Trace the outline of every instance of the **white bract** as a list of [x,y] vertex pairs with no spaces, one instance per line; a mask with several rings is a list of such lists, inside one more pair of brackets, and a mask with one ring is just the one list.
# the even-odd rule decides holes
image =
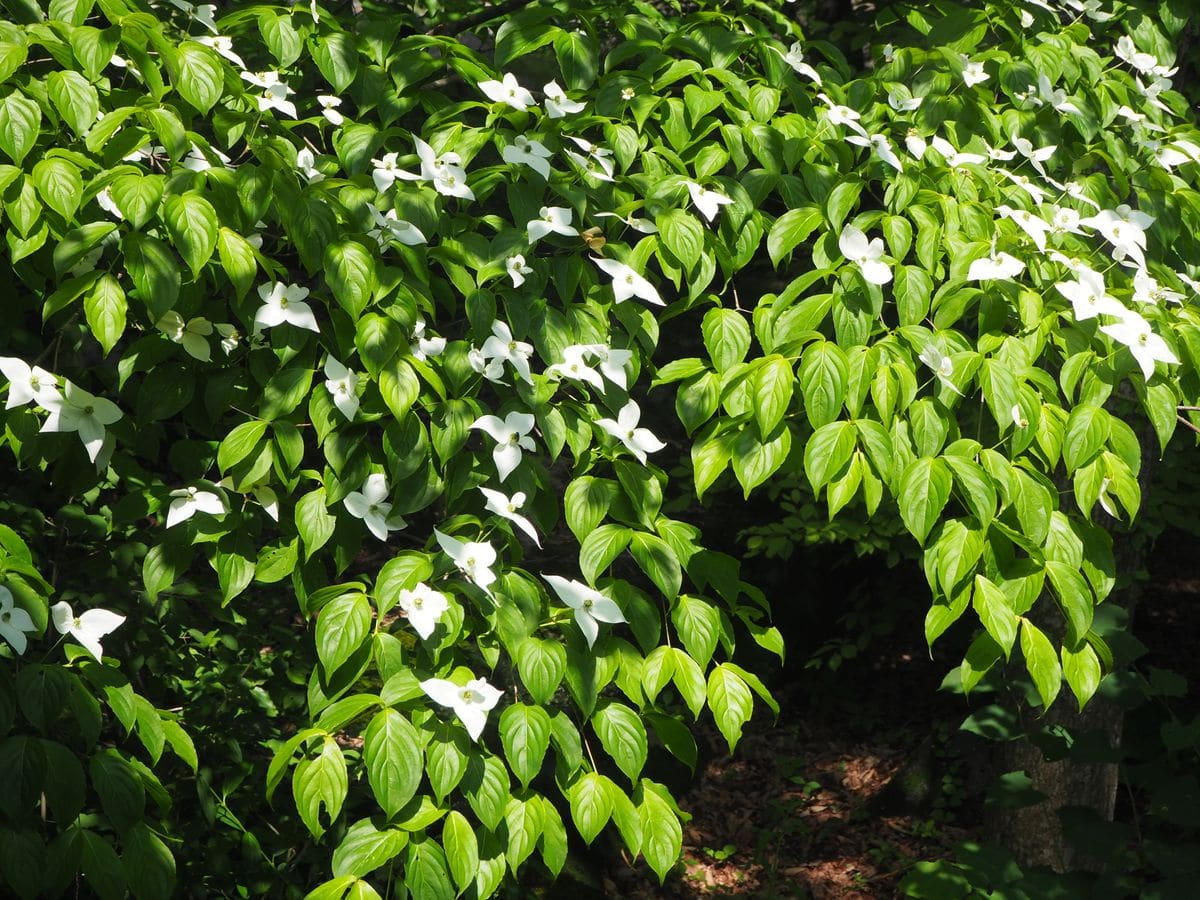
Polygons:
[[603,271],[611,277],[615,303],[620,303],[635,296],[657,305],[666,306],[654,285],[627,265],[616,260],[594,257],[589,258]]
[[450,707],[465,727],[472,740],[478,740],[486,723],[488,711],[495,707],[503,693],[488,683],[484,678],[474,679],[461,686],[447,679],[431,678],[420,682],[421,688],[429,697],[442,706]]
[[504,73],[501,80],[489,80],[478,83],[478,88],[493,102],[504,103],[518,110],[525,111],[529,106],[536,105],[531,93],[520,85],[513,73]]
[[583,111],[585,104],[581,102],[569,100],[561,87],[553,80],[543,86],[543,92],[545,96],[544,105],[547,116],[552,119],[562,118]]
[[232,37],[217,35],[206,35],[190,38],[197,42],[208,46],[236,66],[241,71],[247,69],[243,60],[233,49]]
[[345,118],[338,110],[342,103],[342,99],[338,97],[330,95],[318,95],[317,100],[322,109],[322,115],[332,124],[336,126],[343,124]]
[[1045,174],[1043,163],[1052,158],[1057,148],[1056,144],[1039,148],[1035,148],[1028,139],[1013,134],[1009,136],[1013,145],[1022,156],[1029,160],[1036,170],[1040,173]]
[[550,178],[551,169],[548,161],[553,154],[543,144],[536,140],[530,139],[522,135],[517,135],[514,139],[513,143],[506,145],[501,152],[502,159],[508,163],[516,165],[526,165],[538,172],[545,180]]
[[625,217],[615,212],[598,212],[593,215],[598,218],[610,217],[618,219],[631,228],[643,234],[654,234],[658,232],[658,228],[652,221],[632,216]]
[[1081,321],[1093,318],[1099,314],[1122,317],[1128,312],[1121,302],[1108,294],[1103,277],[1100,273],[1082,265],[1075,268],[1076,280],[1056,283],[1055,288],[1071,302],[1075,319]]
[[845,126],[865,137],[867,133],[859,121],[861,117],[859,112],[847,106],[835,103],[825,93],[820,93],[817,98],[827,105],[827,117],[829,122],[835,125]]
[[984,69],[982,62],[974,62],[964,55],[961,58],[963,65],[962,79],[967,86],[972,86],[988,80],[989,76]]
[[798,74],[805,76],[820,86],[822,82],[819,73],[810,65],[804,61],[803,46],[802,42],[793,42],[786,53],[771,45],[766,45],[782,57],[785,62]]
[[348,493],[343,500],[344,507],[355,517],[363,520],[370,532],[381,541],[387,541],[389,531],[403,529],[407,522],[401,517],[391,515],[392,504],[386,500],[389,492],[385,476],[379,473],[373,473],[367,477],[362,490]]
[[492,569],[497,559],[496,551],[489,542],[464,542],[435,529],[434,533],[440,547],[452,560],[457,568],[473,583],[491,597],[490,585],[495,582],[496,576]]
[[602,378],[599,372],[585,361],[585,356],[592,354],[591,345],[571,345],[563,349],[563,361],[549,366],[546,370],[547,375],[563,377],[586,382],[599,390],[603,390],[604,386]]
[[0,585],[0,637],[4,638],[18,655],[23,654],[27,646],[26,632],[32,632],[36,630],[33,622],[28,612],[22,608],[16,606],[14,596],[7,587]]
[[532,273],[533,269],[526,264],[525,256],[519,254],[515,254],[506,260],[505,267],[507,274],[511,277],[514,287],[519,287],[526,281],[525,276]]
[[318,182],[324,179],[325,175],[315,168],[316,159],[315,154],[307,147],[297,151],[296,162],[296,169],[305,176],[306,180],[310,183]]
[[847,135],[845,139],[849,143],[870,148],[872,154],[899,172],[903,172],[903,166],[887,137],[881,134],[874,134],[866,137],[859,135]]
[[1164,302],[1182,303],[1184,295],[1159,284],[1156,279],[1151,276],[1149,272],[1140,268],[1134,275],[1134,288],[1133,301],[1142,304],[1158,304]]
[[104,398],[97,397],[66,380],[63,394],[58,396],[44,395],[39,401],[50,413],[40,429],[42,433],[55,432],[77,432],[91,462],[96,462],[104,443],[106,435],[106,426],[113,424],[123,416],[121,410],[112,402]]
[[526,497],[525,492],[516,492],[510,498],[499,491],[480,486],[479,489],[486,499],[486,509],[513,523],[534,541],[537,546],[541,546],[539,537],[535,528],[530,520],[518,512],[525,505]]
[[422,582],[412,589],[402,589],[399,593],[397,603],[415,630],[422,639],[427,639],[432,635],[441,616],[449,607],[448,599],[445,594],[434,590]]
[[66,601],[60,601],[50,608],[51,617],[56,630],[61,634],[68,634],[74,638],[99,662],[102,657],[101,639],[113,631],[125,621],[124,616],[100,608],[90,609],[84,612],[79,616],[75,616],[71,607]]
[[275,109],[293,118],[298,118],[295,104],[285,98],[295,92],[287,84],[280,79],[278,72],[274,71],[256,72],[242,72],[241,77],[252,85],[263,89],[264,93],[257,98],[259,112],[269,109]]
[[912,156],[918,160],[922,160],[928,144],[916,129],[911,128],[906,132],[905,141],[906,148]]
[[689,192],[692,202],[700,213],[710,222],[714,219],[719,210],[720,206],[733,203],[731,198],[721,193],[708,189],[697,183],[685,179],[684,184]]
[[1128,257],[1134,260],[1138,268],[1145,268],[1144,251],[1146,247],[1146,237],[1145,230],[1154,222],[1154,218],[1125,204],[1121,204],[1114,209],[1104,209],[1092,216],[1081,220],[1081,224],[1094,228],[1101,233],[1112,246],[1114,259],[1119,262]]
[[438,356],[445,351],[446,343],[446,338],[438,336],[430,337],[425,336],[426,323],[420,318],[414,323],[410,352],[413,357],[422,362],[429,358]]
[[910,95],[907,88],[899,87],[889,91],[887,101],[890,107],[898,112],[906,112],[916,110],[920,106],[923,101],[923,97],[915,96]]
[[542,578],[550,584],[563,603],[574,610],[574,618],[585,638],[589,648],[592,648],[599,633],[598,622],[613,624],[627,622],[614,600],[578,581],[555,575],[549,575],[542,573]]
[[205,362],[210,361],[211,349],[207,338],[213,333],[213,325],[206,318],[198,317],[185,321],[178,312],[170,310],[154,325],[172,341],[181,344],[186,352],[195,359]]
[[996,206],[997,211],[1017,224],[1025,233],[1029,235],[1040,250],[1046,250],[1046,235],[1053,230],[1052,225],[1027,210],[1015,209],[1004,204]]
[[969,164],[984,164],[987,160],[986,155],[969,152],[961,152],[955,148],[944,137],[934,136],[930,142],[930,146],[940,154],[945,160],[947,165],[953,168]]
[[36,365],[32,366],[17,358],[0,357],[0,371],[9,381],[9,389],[6,410],[31,403],[46,408],[48,400],[58,400],[61,396],[56,385],[56,376]]
[[573,214],[571,208],[557,207],[542,207],[539,211],[539,218],[527,222],[527,233],[530,243],[534,243],[551,232],[566,236],[574,236],[579,234],[578,230],[571,225]]
[[272,327],[285,323],[319,333],[319,328],[311,307],[304,301],[310,292],[307,288],[294,284],[286,285],[280,281],[267,285],[259,285],[258,293],[264,304],[255,313],[254,328],[256,333],[261,333],[263,328]]
[[366,204],[375,227],[367,234],[377,241],[381,249],[386,249],[393,241],[410,247],[427,243],[425,235],[412,223],[399,218],[395,209],[390,209],[385,213],[381,213],[378,208],[371,204]]
[[331,356],[327,356],[323,369],[326,379],[325,386],[332,397],[334,404],[347,420],[353,421],[359,407],[359,402],[356,391],[359,379],[358,375]]
[[386,193],[398,178],[407,178],[411,179],[415,177],[401,168],[398,164],[398,152],[389,152],[378,158],[373,158],[372,180],[377,190],[381,193]]
[[1101,326],[1100,330],[1128,348],[1140,367],[1147,381],[1153,376],[1156,362],[1160,361],[1171,364],[1178,364],[1179,360],[1161,337],[1153,333],[1149,324],[1143,317],[1136,313],[1127,311],[1119,323]]
[[667,445],[660,440],[649,430],[638,426],[640,419],[640,408],[631,398],[619,412],[616,420],[605,418],[598,420],[596,424],[619,441],[644,465],[647,461],[647,454],[659,451]]
[[935,343],[931,342],[926,344],[919,355],[919,360],[931,369],[942,384],[946,385],[949,389],[962,396],[962,392],[956,386],[951,379],[953,374],[953,362],[950,357],[943,353]]
[[846,225],[839,237],[839,247],[846,259],[858,265],[865,280],[872,284],[881,285],[889,283],[892,279],[892,273],[887,264],[882,261],[885,249],[882,238],[875,238],[869,241],[864,232],[854,226]]
[[535,425],[535,418],[531,413],[509,412],[503,419],[493,415],[487,415],[477,418],[469,428],[482,430],[496,441],[496,446],[493,451],[493,457],[501,483],[518,467],[522,459],[522,450],[535,451],[537,447],[529,435]]
[[198,512],[204,512],[213,515],[223,515],[228,511],[223,498],[216,492],[191,486],[187,488],[172,491],[165,527],[170,528],[193,517]]
[[993,252],[991,255],[974,260],[969,267],[967,275],[967,281],[992,280],[1008,280],[1013,278],[1025,269],[1025,263],[1005,252]]
[[526,342],[516,340],[505,322],[497,320],[492,323],[492,335],[486,339],[481,349],[482,355],[489,360],[497,360],[510,363],[524,382],[533,383],[529,362],[533,353],[533,346]]

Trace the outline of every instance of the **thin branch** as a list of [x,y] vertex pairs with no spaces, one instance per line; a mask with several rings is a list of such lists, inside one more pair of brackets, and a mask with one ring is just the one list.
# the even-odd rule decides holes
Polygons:
[[433,35],[460,34],[470,30],[476,26],[516,11],[537,1],[538,0],[505,0],[500,3],[464,17],[454,22],[448,22],[434,27],[426,33]]
[[1177,415],[1177,420],[1184,425],[1196,433],[1200,434],[1200,428],[1194,424],[1188,419],[1181,415]]

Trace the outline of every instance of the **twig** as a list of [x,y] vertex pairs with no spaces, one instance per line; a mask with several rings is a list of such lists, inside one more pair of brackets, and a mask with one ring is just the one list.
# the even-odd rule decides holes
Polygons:
[[535,0],[505,0],[500,3],[464,17],[454,22],[447,22],[429,29],[427,33],[433,35],[460,34],[473,28],[483,23],[516,11],[537,1]]
[[1200,427],[1198,427],[1185,417],[1181,415],[1177,415],[1177,420],[1184,425],[1196,433],[1200,434]]

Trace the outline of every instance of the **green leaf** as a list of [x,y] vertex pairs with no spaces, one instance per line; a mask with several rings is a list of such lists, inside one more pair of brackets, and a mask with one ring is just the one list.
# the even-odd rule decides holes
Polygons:
[[402,713],[392,708],[385,708],[374,716],[364,732],[364,759],[372,792],[387,818],[393,818],[415,795],[423,776],[424,767],[420,734]]
[[1006,658],[1009,656],[1017,635],[1018,619],[1004,593],[991,581],[978,573],[975,577],[975,589],[973,595],[973,605],[984,627],[989,635],[1003,651]]
[[264,11],[258,16],[258,29],[267,47],[275,58],[280,68],[287,68],[299,58],[303,50],[303,43],[300,35],[292,25],[290,15],[277,15],[272,12]]
[[355,340],[355,344],[365,367],[373,378],[378,378],[381,371],[407,342],[401,333],[399,325],[390,317],[373,314],[368,314],[358,319]]
[[1103,674],[1100,662],[1095,651],[1090,644],[1084,642],[1076,652],[1064,646],[1061,651],[1063,672],[1081,711],[1098,689]]
[[16,29],[11,33],[7,35],[0,41],[0,85],[5,82],[25,64],[28,56],[28,45],[22,33]]
[[125,294],[116,278],[111,273],[103,273],[84,297],[84,307],[86,322],[106,355],[110,352],[125,331],[127,306]]
[[370,629],[371,613],[369,602],[363,594],[356,592],[333,599],[320,610],[316,631],[316,641],[318,656],[327,675],[331,674],[353,655],[367,637]]
[[185,41],[176,47],[176,62],[177,70],[175,87],[184,100],[206,115],[220,97],[224,87],[223,68],[215,53],[207,47],[191,41]]
[[211,257],[216,248],[218,232],[218,217],[211,204],[195,191],[179,195],[168,196],[163,206],[163,219],[173,243],[189,266],[194,277],[198,277],[200,271]]
[[926,271],[921,267],[900,265],[896,267],[895,282],[893,292],[901,325],[918,325],[928,316],[933,288],[932,280]]
[[343,94],[354,81],[358,73],[358,53],[354,36],[346,32],[333,32],[321,36],[312,49],[313,57],[321,73],[331,85],[335,94]]
[[71,71],[55,71],[46,76],[46,85],[48,94],[60,116],[70,126],[76,135],[82,136],[96,123],[100,109],[97,91],[81,73]]
[[78,833],[81,839],[80,865],[85,879],[91,888],[104,900],[123,900],[127,895],[127,887],[124,869],[112,845],[98,834],[86,829],[80,829]]
[[257,449],[262,442],[268,425],[264,420],[252,420],[240,424],[230,431],[218,446],[217,460],[218,466],[223,473],[227,472]]
[[504,816],[510,794],[510,783],[508,770],[497,757],[473,755],[470,759],[464,781],[464,793],[471,808],[480,821],[490,830],[496,830]]
[[783,464],[790,454],[792,443],[791,430],[785,425],[781,425],[769,439],[762,439],[754,427],[743,428],[734,445],[732,456],[732,466],[736,477],[743,488],[744,496],[748,499],[753,488],[767,481]]
[[219,259],[224,270],[234,287],[238,299],[244,297],[253,284],[257,271],[257,263],[252,246],[240,235],[225,227],[221,227],[218,232],[217,249]]
[[0,150],[4,151],[14,163],[19,166],[33,146],[38,136],[41,122],[41,111],[39,106],[19,91],[15,89],[0,101]]
[[752,378],[752,388],[754,399],[754,414],[759,434],[764,435],[772,434],[781,422],[788,409],[792,397],[795,378],[790,362],[781,356],[771,356],[760,361],[756,364]]
[[376,284],[374,256],[360,243],[351,239],[328,245],[325,251],[324,270],[326,280],[339,304],[353,317],[357,319],[365,309],[370,301]]
[[155,238],[134,232],[123,235],[121,242],[125,265],[138,291],[139,298],[146,307],[151,321],[157,321],[174,306],[180,291],[181,276],[174,256],[166,245]]
[[1057,654],[1048,638],[1027,619],[1022,619],[1020,634],[1021,647],[1027,669],[1042,701],[1044,710],[1048,710],[1061,689],[1062,674]]
[[550,715],[541,707],[518,703],[507,706],[500,717],[499,728],[503,749],[512,771],[526,788],[541,769],[544,758],[549,746],[551,730]]
[[641,843],[643,855],[662,883],[677,861],[682,850],[682,828],[672,806],[655,790],[658,786],[645,779],[642,783],[641,799],[637,809],[641,825]]
[[591,87],[598,73],[599,43],[594,37],[582,31],[561,30],[554,35],[554,50],[563,78],[565,88],[569,90],[584,91]]
[[456,810],[451,810],[444,820],[441,838],[445,848],[447,862],[452,876],[461,893],[474,882],[479,866],[479,851],[477,838],[467,819]]
[[617,486],[612,481],[588,476],[581,476],[571,482],[564,495],[564,512],[567,524],[578,541],[582,541],[595,530],[607,513],[618,492]]
[[1093,595],[1078,567],[1072,566],[1058,560],[1048,559],[1045,564],[1045,569],[1055,593],[1067,624],[1067,630],[1063,640],[1065,646],[1073,648],[1079,647],[1092,625],[1093,611]]
[[704,253],[704,228],[696,217],[680,209],[670,209],[657,217],[656,223],[659,229],[659,242],[687,271],[692,272],[697,268]]
[[334,877],[348,875],[362,877],[384,866],[398,855],[408,843],[408,834],[395,828],[380,829],[369,819],[361,819],[348,828],[341,842],[333,852],[331,867]]
[[53,157],[40,160],[33,168],[32,175],[34,183],[44,202],[68,222],[72,220],[81,200],[83,189],[83,183],[78,169],[74,164],[63,158]]
[[515,659],[522,683],[536,703],[549,704],[565,674],[567,663],[566,649],[558,642],[531,637],[524,640],[515,648]]
[[547,23],[545,15],[533,15],[526,13],[513,15],[505,18],[495,33],[495,66],[500,67],[506,66],[515,59],[529,55],[533,51],[552,42],[559,30]]
[[648,743],[645,727],[637,713],[623,704],[615,702],[605,702],[592,714],[591,723],[605,750],[625,775],[635,784],[645,764],[648,752]]
[[615,785],[606,777],[596,772],[589,772],[584,774],[573,784],[568,792],[568,797],[572,819],[580,835],[587,844],[591,844],[612,816],[613,808],[613,794],[619,792]]
[[590,533],[582,542],[579,555],[580,569],[589,584],[594,585],[597,578],[629,544],[633,536],[630,529],[621,526],[609,524],[599,527]]
[[708,703],[718,727],[727,742],[731,754],[740,738],[744,724],[750,719],[753,711],[753,702],[750,689],[741,677],[722,663],[713,668],[708,677]]
[[703,339],[711,359],[718,372],[723,372],[744,359],[751,343],[751,330],[746,318],[736,311],[722,308],[715,308],[706,313],[702,322]]
[[544,864],[555,879],[560,874],[566,862],[569,850],[568,835],[561,816],[553,804],[545,796],[536,798],[541,803],[542,833],[539,839],[539,846]]
[[336,526],[336,517],[327,512],[324,486],[320,487],[298,500],[295,507],[295,521],[299,535],[304,544],[306,560],[326,543],[333,534]]
[[671,613],[671,617],[680,639],[690,656],[702,667],[706,667],[711,659],[721,632],[720,615],[716,607],[701,599],[685,595],[680,597]]
[[849,463],[855,447],[856,435],[855,425],[851,422],[832,422],[817,429],[809,440],[805,447],[804,468],[809,481],[815,491],[819,492],[822,487],[831,480]]
[[404,869],[404,887],[408,889],[408,897],[432,900],[453,900],[455,893],[447,867],[445,855],[439,844],[428,836],[423,836],[410,841]]
[[775,220],[767,236],[767,244],[768,254],[774,266],[778,267],[781,260],[788,256],[794,248],[807,239],[822,222],[821,211],[815,207],[809,206],[789,210]]
[[305,759],[297,764],[293,777],[293,793],[297,809],[304,823],[314,838],[318,838],[326,831],[320,820],[320,807],[324,806],[330,822],[337,818],[348,789],[348,778],[344,756],[332,736],[324,735],[320,754],[315,759]]
[[806,416],[815,430],[837,419],[844,401],[849,375],[849,364],[844,352],[835,342],[821,341],[810,345],[803,354],[799,371],[799,380],[804,399]]
[[1086,404],[1082,404],[1073,408],[1068,416],[1063,443],[1063,459],[1069,474],[1089,463],[1099,454],[1110,434],[1109,414],[1102,407]]
[[90,782],[99,796],[104,813],[115,826],[123,831],[132,827],[141,820],[144,812],[145,792],[141,779],[136,769],[116,750],[106,749],[93,756],[89,764]]
[[639,566],[669,601],[678,596],[682,583],[682,571],[678,560],[670,546],[658,536],[644,532],[633,532],[630,544],[632,555]]
[[130,892],[136,900],[168,900],[175,895],[176,871],[175,860],[164,842],[143,822],[139,822],[122,836],[123,855],[122,862]]
[[114,179],[109,186],[110,196],[127,221],[136,229],[142,228],[152,217],[160,204],[164,189],[164,180],[162,176],[156,175],[124,174]]
[[953,480],[950,469],[942,458],[919,457],[908,464],[901,478],[900,489],[897,498],[904,524],[922,545],[940,516],[949,498]]

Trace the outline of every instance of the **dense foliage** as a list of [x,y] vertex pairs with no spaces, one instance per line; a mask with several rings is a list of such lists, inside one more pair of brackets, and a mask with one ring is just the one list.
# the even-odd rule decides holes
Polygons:
[[[970,608],[982,627],[961,669],[967,689],[1015,651],[1047,707],[1065,683],[1086,704],[1112,660],[1091,619],[1116,579],[1108,522],[1138,513],[1143,455],[1166,445],[1197,405],[1200,139],[1172,85],[1172,37],[1185,23],[1171,3],[1158,16],[1076,3],[921,4],[886,28],[865,73],[763,4],[739,14],[539,4],[475,28],[485,54],[407,14],[312,6],[148,4],[118,0],[13,1],[0,33],[0,182],[5,228],[4,446],[11,459],[0,539],[0,771],[0,879],[18,896],[58,895],[80,877],[100,896],[170,897],[195,824],[173,786],[198,777],[202,821],[238,832],[245,855],[294,872],[315,897],[491,895],[526,866],[564,867],[570,827],[589,843],[608,825],[662,877],[680,852],[679,812],[668,788],[644,775],[651,751],[696,763],[689,722],[710,713],[732,749],[766,687],[733,659],[739,642],[785,652],[766,600],[731,557],[704,548],[699,500],[736,483],[746,497],[772,479],[804,478],[833,517],[850,508],[902,527],[920,544],[933,602],[923,626],[930,644]],[[224,801],[251,773],[278,809],[293,804],[306,833],[288,855],[262,849],[267,830],[242,822]],[[265,774],[240,760],[270,739],[275,753]],[[207,753],[238,769],[215,787]],[[232,891],[225,873],[199,870],[212,891]],[[244,722],[244,738],[219,732],[222,715]]]

